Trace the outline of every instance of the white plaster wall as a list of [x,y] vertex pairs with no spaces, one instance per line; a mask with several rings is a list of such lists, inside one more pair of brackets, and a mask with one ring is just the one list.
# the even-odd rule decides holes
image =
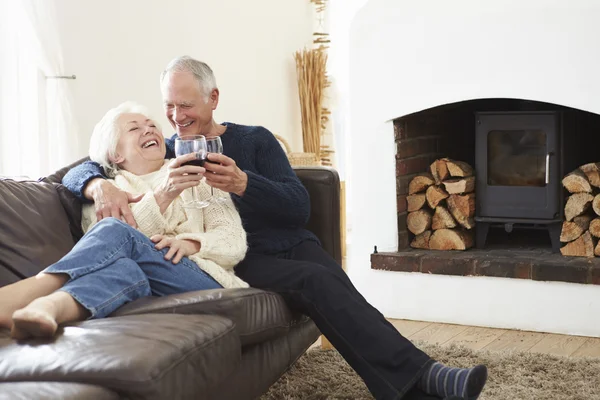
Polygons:
[[348,177],[348,194],[352,197],[353,213],[349,216],[353,231],[347,262],[350,276],[361,292],[388,317],[600,336],[600,286],[593,286],[477,277],[469,278],[377,271],[371,270],[369,256],[376,244],[380,251],[396,251],[397,244],[394,143],[391,119],[434,106],[463,100],[490,97],[509,97],[551,102],[600,113],[600,49],[598,45],[600,3],[593,0],[516,0],[486,1],[466,0],[444,1],[370,0],[357,14],[350,31],[350,98],[351,138],[348,152],[355,163]]
[[65,74],[77,74],[77,79],[71,82],[75,100],[75,113],[81,130],[82,146],[80,153],[72,157],[86,155],[90,136],[94,125],[108,109],[126,100],[135,100],[146,105],[163,126],[165,133],[170,135],[171,129],[163,115],[158,80],[160,73],[172,58],[186,54],[207,62],[214,69],[221,94],[221,101],[216,114],[217,120],[262,125],[289,140],[295,151],[302,151],[300,112],[297,90],[294,52],[312,44],[314,9],[308,0],[260,0],[250,1],[228,0],[169,0],[107,0],[101,1],[55,0],[65,55]]

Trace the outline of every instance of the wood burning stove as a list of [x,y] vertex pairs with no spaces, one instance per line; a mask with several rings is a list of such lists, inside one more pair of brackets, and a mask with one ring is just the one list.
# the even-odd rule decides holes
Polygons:
[[476,113],[476,216],[477,226],[476,247],[484,248],[490,225],[502,225],[507,232],[511,232],[514,226],[536,229],[545,228],[549,232],[553,250],[557,252],[561,248],[559,239],[562,222],[562,204],[560,184],[562,174],[561,149],[561,113],[554,112],[484,112]]

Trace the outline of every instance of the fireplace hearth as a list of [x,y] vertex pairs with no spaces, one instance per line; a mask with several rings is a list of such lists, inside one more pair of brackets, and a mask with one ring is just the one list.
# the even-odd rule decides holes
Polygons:
[[[497,268],[479,268],[490,255],[517,271],[522,271],[521,267],[530,272],[517,275],[531,279],[546,279],[573,282],[600,284],[600,258],[593,259],[565,257],[557,253],[566,195],[561,183],[562,176],[583,164],[600,161],[600,135],[595,134],[600,124],[600,115],[560,105],[527,100],[498,98],[473,100],[439,106],[395,119],[397,204],[398,216],[398,252],[393,256],[394,266],[390,267],[390,255],[373,254],[372,269],[407,270],[400,265],[408,260],[419,260],[405,266],[412,271],[458,275],[488,275],[514,277],[507,271],[497,272]],[[419,173],[427,172],[432,161],[444,157],[463,161],[475,167],[476,182],[476,248],[461,252],[411,249],[410,244],[414,237],[407,229],[407,207],[408,183]],[[578,278],[574,279],[567,271],[577,269]],[[437,266],[430,268],[434,259]]]

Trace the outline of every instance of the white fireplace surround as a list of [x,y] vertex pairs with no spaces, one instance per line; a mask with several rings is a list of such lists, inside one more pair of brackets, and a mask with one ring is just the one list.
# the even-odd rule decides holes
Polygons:
[[369,256],[376,244],[380,251],[397,251],[397,233],[394,143],[392,119],[440,105],[466,100],[484,98],[514,98],[550,102],[600,114],[600,8],[598,0],[422,0],[370,0],[356,15],[350,31],[350,135],[348,160],[355,160],[348,172],[347,184],[352,240],[348,250],[347,266],[350,276],[361,292],[388,317],[504,328],[595,336],[600,336],[600,286],[484,277],[459,277],[371,270]]

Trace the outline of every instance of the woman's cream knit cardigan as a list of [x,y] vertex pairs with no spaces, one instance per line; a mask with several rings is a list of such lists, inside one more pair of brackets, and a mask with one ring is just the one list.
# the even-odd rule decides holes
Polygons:
[[[224,202],[211,202],[208,207],[201,209],[185,209],[181,206],[192,198],[191,188],[186,190],[168,206],[163,215],[152,191],[167,178],[168,170],[166,160],[164,166],[158,171],[146,175],[138,176],[123,170],[119,171],[115,178],[108,180],[119,188],[135,195],[146,194],[139,202],[129,204],[140,231],[149,237],[160,234],[180,239],[189,239],[201,242],[200,252],[188,257],[225,288],[249,287],[249,285],[234,274],[234,268],[245,256],[247,249],[246,235],[239,215],[230,197]],[[82,217],[82,227],[85,233],[97,222],[93,204],[88,204],[83,206]],[[210,197],[210,187],[203,181],[198,187],[199,198],[206,199]]]

